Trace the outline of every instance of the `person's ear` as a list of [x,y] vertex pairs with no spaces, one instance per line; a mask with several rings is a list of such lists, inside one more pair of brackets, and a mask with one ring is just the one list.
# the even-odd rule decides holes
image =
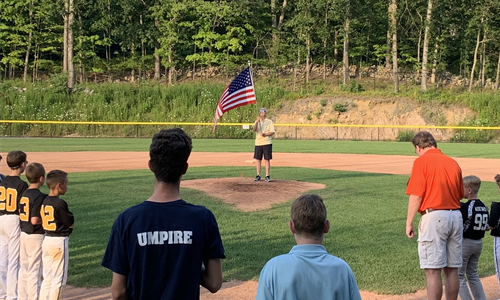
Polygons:
[[289,228],[292,234],[296,234],[296,230],[295,229],[292,221],[289,221]]
[[330,221],[328,220],[325,221],[324,233],[328,233],[330,228]]
[[152,167],[151,160],[148,161],[148,166],[150,170],[150,171],[154,172]]
[[183,169],[182,175],[186,174],[186,173],[188,169],[189,165],[186,161],[186,163],[184,167],[184,171]]

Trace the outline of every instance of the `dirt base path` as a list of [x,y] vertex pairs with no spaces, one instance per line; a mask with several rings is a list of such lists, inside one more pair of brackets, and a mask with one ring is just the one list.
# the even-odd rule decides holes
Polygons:
[[[275,153],[271,166],[284,166],[367,172],[374,173],[397,174],[410,174],[415,156],[358,155],[350,154]],[[42,163],[47,170],[60,169],[71,172],[147,169],[148,152],[71,152],[65,153],[57,152],[41,153],[33,152],[28,155],[28,161]],[[205,166],[252,166],[252,153],[227,153],[193,152],[189,160],[190,167]],[[223,283],[223,287],[217,294],[211,294],[201,287],[200,291],[202,300],[246,300],[255,299],[257,281],[231,281]],[[478,176],[484,181],[493,181],[495,174],[500,173],[500,159],[455,158],[462,168],[464,176],[473,174]],[[65,285],[62,295],[62,299],[71,300],[99,300],[110,299],[110,288],[77,288]],[[369,292],[362,292],[362,299],[367,300],[421,300],[426,299],[425,289],[415,293],[402,295],[381,295]],[[487,295],[487,300],[494,300],[500,298],[499,289],[496,277],[492,276],[482,279],[483,286]],[[1,169],[6,169],[5,163],[3,159]]]
[[[392,174],[410,174],[413,162],[417,156],[362,155],[348,154],[287,153],[273,153],[272,166],[284,166],[353,171]],[[78,172],[147,169],[147,162],[150,155],[146,152],[68,152],[64,153],[58,152],[31,152],[28,157],[29,161],[42,163],[47,170],[60,169],[70,172]],[[188,162],[191,167],[204,166],[252,166],[252,153],[225,153],[203,152],[193,152]],[[494,181],[493,177],[500,172],[500,159],[455,158],[462,168],[464,176],[475,174],[484,181]],[[1,160],[2,170],[6,169],[5,160]]]

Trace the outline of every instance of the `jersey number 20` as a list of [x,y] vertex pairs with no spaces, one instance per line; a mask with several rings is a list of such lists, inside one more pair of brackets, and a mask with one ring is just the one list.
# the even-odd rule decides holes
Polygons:
[[6,188],[2,186],[0,188],[0,211],[15,212],[16,212],[17,208],[17,190],[12,188]]
[[52,221],[54,221],[54,208],[51,206],[46,206],[42,205],[41,210],[42,225],[44,230],[51,231],[55,231],[56,229],[56,224]]

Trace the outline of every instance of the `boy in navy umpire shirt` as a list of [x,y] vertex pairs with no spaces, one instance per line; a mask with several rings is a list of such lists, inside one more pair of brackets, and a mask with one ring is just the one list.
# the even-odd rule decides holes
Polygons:
[[225,258],[224,251],[217,223],[213,214],[206,207],[189,204],[180,198],[180,184],[182,176],[188,169],[188,160],[192,147],[191,138],[178,128],[161,131],[154,136],[150,148],[149,168],[155,175],[154,192],[147,200],[122,212],[113,225],[107,248],[102,262],[103,266],[113,271],[113,276],[111,290],[113,299],[175,299],[192,300],[199,299],[199,285],[203,286],[213,293],[220,289],[222,282],[221,259]]

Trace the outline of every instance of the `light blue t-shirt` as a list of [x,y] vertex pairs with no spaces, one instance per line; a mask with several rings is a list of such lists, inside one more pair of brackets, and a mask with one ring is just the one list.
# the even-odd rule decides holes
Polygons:
[[275,299],[291,300],[295,299],[300,300],[324,300],[328,299],[345,300],[362,300],[359,291],[353,272],[348,264],[341,259],[327,253],[323,245],[310,244],[308,245],[295,245],[288,254],[284,254],[273,258],[267,262],[260,274],[256,299],[261,300]]

